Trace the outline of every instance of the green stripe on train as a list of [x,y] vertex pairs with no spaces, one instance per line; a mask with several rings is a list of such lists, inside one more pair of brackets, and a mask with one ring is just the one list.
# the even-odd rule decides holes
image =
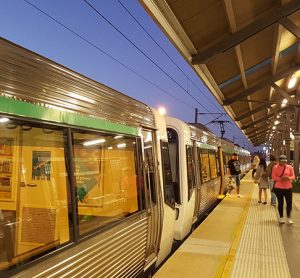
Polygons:
[[138,135],[138,131],[137,128],[111,122],[103,119],[90,117],[70,112],[57,110],[56,109],[44,107],[30,103],[29,103],[0,96],[0,112],[25,117],[48,121],[66,124],[73,125],[71,126],[85,127],[103,130],[107,131],[118,132],[130,135]]

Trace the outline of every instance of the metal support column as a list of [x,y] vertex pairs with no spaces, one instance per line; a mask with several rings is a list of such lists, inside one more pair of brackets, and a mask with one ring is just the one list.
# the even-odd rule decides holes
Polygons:
[[291,140],[290,136],[291,122],[291,112],[292,111],[288,110],[286,116],[286,134],[285,138],[286,144],[286,154],[288,162],[289,164],[290,162],[290,148]]
[[[300,118],[299,109],[296,105],[294,108],[295,114],[295,123],[294,142],[294,168],[295,176],[298,177],[299,175],[299,151],[300,133]],[[297,100],[298,103],[298,98],[296,98]]]
[[300,138],[300,134],[298,133],[294,133],[295,138],[294,139],[294,170],[296,178],[298,175],[299,177],[299,148]]
[[277,137],[275,143],[275,153],[277,158],[280,158],[278,157],[282,154],[281,151],[281,144],[282,146],[281,141],[280,134],[277,134]]

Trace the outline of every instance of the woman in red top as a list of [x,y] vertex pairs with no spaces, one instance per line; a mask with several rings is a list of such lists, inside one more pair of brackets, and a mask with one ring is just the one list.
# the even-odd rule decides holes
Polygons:
[[274,166],[272,170],[272,178],[275,182],[274,186],[276,195],[278,200],[278,210],[280,218],[278,223],[282,224],[286,222],[283,217],[283,203],[285,198],[287,206],[287,220],[288,224],[294,224],[290,217],[292,208],[292,182],[295,178],[294,171],[292,166],[287,164],[287,159],[285,155],[281,155],[279,158],[279,164]]

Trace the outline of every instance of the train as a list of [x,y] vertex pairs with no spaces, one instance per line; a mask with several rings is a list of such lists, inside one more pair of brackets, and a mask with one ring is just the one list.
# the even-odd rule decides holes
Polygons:
[[175,243],[183,241],[226,191],[225,183],[226,163],[233,152],[238,153],[244,173],[250,168],[250,152],[224,139],[220,139],[201,124],[189,124],[175,118],[164,115],[143,103],[2,38],[0,42],[0,237],[0,277],[147,277],[169,256]]

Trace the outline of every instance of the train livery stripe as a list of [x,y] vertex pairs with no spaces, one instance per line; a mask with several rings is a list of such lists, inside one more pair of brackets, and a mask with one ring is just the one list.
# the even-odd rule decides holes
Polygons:
[[85,127],[103,130],[108,131],[118,132],[134,136],[138,135],[138,130],[137,128],[115,123],[105,120],[93,117],[90,117],[69,112],[44,107],[29,103],[0,96],[0,112],[25,117],[54,122],[72,125],[72,126]]

